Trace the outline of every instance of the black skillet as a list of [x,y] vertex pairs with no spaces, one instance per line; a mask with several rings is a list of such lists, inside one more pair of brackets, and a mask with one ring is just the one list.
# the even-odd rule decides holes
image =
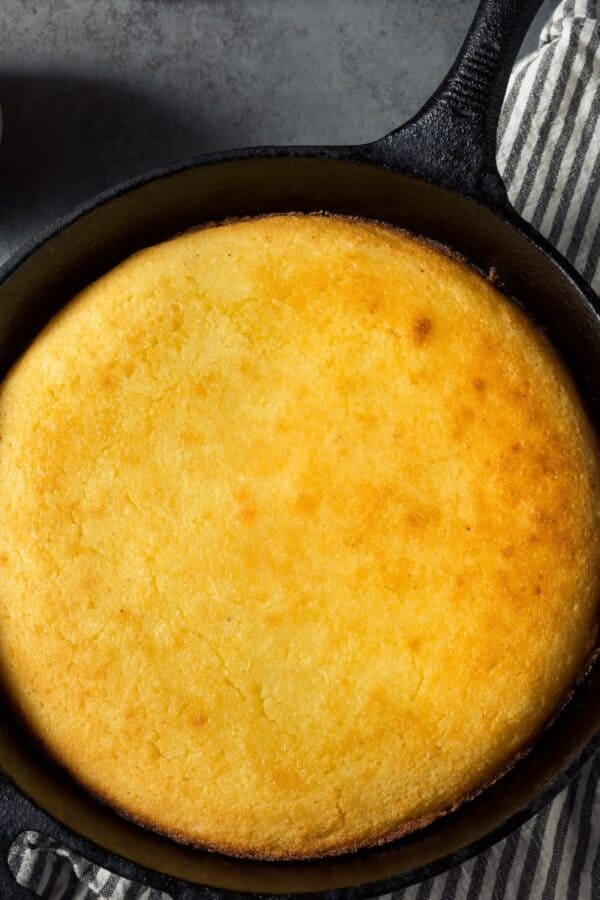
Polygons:
[[[593,293],[562,258],[511,209],[495,163],[496,126],[509,73],[522,38],[539,4],[538,0],[483,0],[459,57],[440,89],[412,121],[376,142],[359,147],[260,148],[215,155],[144,178],[101,197],[68,221],[59,223],[44,241],[28,248],[2,270],[0,288],[0,377],[52,314],[77,291],[137,249],[209,220],[279,211],[329,211],[384,220],[435,239],[455,249],[487,273],[493,267],[502,286],[542,326],[569,366],[594,421],[600,423],[600,322]],[[411,837],[385,847],[327,860],[285,864],[246,862],[189,849],[134,826],[91,799],[37,751],[8,709],[0,718],[0,895],[4,898],[31,896],[16,885],[6,865],[7,849],[19,831],[36,828],[111,870],[169,892],[177,900],[241,893],[314,894],[324,898],[365,897],[397,889],[442,872],[496,842],[546,804],[578,770],[600,743],[600,665],[596,665],[531,753],[495,786],[450,816]]]

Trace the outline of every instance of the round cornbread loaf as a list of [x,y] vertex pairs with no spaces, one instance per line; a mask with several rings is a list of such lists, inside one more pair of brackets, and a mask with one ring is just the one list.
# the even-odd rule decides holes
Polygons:
[[520,311],[476,271],[424,241],[373,223],[316,215],[288,215],[231,222],[188,233],[135,255],[76,297],[42,332],[0,386],[0,659],[6,690],[46,749],[92,792],[140,822],[182,840],[236,854],[270,858],[316,856],[383,841],[431,821],[492,781],[528,748],[561,704],[595,645],[600,571],[599,476],[597,442],[570,379],[552,348]]

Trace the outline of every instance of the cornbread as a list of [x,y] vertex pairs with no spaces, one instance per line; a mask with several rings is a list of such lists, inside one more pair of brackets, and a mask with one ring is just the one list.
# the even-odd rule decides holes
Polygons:
[[288,215],[233,222],[194,231],[135,255],[77,296],[40,334],[0,387],[0,660],[6,690],[39,740],[86,788],[135,820],[188,842],[234,854],[271,858],[311,857],[381,842],[435,819],[495,779],[526,750],[560,707],[595,645],[600,571],[599,473],[596,441],[570,379],[548,342],[513,304],[479,273],[430,244],[377,224],[318,215]]

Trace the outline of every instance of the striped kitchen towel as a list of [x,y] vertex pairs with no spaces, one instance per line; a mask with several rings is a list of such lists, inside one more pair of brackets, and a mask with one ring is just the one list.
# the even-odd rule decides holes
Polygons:
[[[516,66],[505,102],[498,136],[498,163],[514,207],[564,253],[600,294],[600,23],[600,0],[563,0],[540,36],[538,49]],[[600,754],[588,762],[578,778],[536,817],[486,852],[443,875],[393,894],[395,900],[587,900],[600,897]],[[119,900],[170,900],[168,895],[113,875],[36,832],[25,832],[18,836],[10,850],[9,864],[17,882],[31,889],[34,895],[51,900]]]
[[513,207],[569,259],[600,295],[600,49],[600,0],[563,0],[540,35],[539,49],[516,66],[503,108],[498,139],[498,163]]
[[18,835],[9,850],[8,864],[17,882],[32,891],[33,895],[50,900],[174,900],[169,894],[119,876],[60,845],[53,838],[44,836],[34,831],[26,831]]

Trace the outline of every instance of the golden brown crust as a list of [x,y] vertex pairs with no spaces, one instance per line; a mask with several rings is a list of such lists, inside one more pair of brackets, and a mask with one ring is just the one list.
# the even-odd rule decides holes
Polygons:
[[44,745],[89,790],[128,817],[187,843],[257,859],[297,859],[341,853],[394,839],[456,808],[515,764],[559,708],[595,642],[600,559],[597,444],[571,382],[545,339],[483,278],[436,247],[375,223],[292,214],[208,227],[137,255],[83,293],[55,319],[12,372],[0,393],[0,475],[7,501],[0,513],[0,641],[9,692]]
[[[219,853],[244,859],[268,862],[285,862],[317,860],[347,854],[388,844],[429,826],[457,810],[493,786],[505,776],[532,751],[542,736],[553,724],[571,700],[578,685],[586,678],[600,655],[600,649],[596,647],[582,667],[571,690],[564,696],[552,715],[537,734],[531,736],[531,741],[511,758],[495,775],[472,791],[456,799],[454,803],[433,815],[414,819],[393,830],[383,834],[369,844],[357,842],[341,843],[326,850],[317,849],[299,853],[293,853],[283,849],[277,855],[255,852],[242,845],[209,843],[192,840],[186,832],[164,828],[159,820],[153,820],[133,815],[129,809],[122,807],[81,779],[75,779],[85,791],[103,805],[114,810],[123,818],[144,829],[153,831],[184,845],[203,851]],[[35,733],[34,739],[44,753],[49,756],[58,767],[64,769],[63,764],[50,747]],[[27,716],[25,710],[19,709],[17,714],[27,724]],[[72,778],[71,772],[66,774]]]

